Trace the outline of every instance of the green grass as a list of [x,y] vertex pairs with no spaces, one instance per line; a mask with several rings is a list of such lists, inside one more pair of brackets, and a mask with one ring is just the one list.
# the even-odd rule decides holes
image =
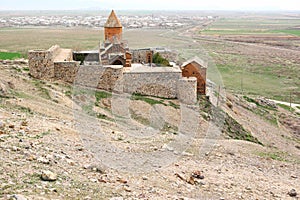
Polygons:
[[294,112],[295,110],[295,109],[290,107],[290,106],[283,104],[278,103],[277,105],[282,108],[288,111],[290,111]]
[[201,34],[218,35],[248,35],[253,34],[257,35],[262,34],[273,34],[275,33],[268,30],[252,29],[207,29],[200,32]]
[[272,32],[277,33],[282,33],[290,35],[299,36],[300,36],[300,30],[294,30],[290,29],[292,30],[275,30]]
[[33,137],[33,138],[38,139],[40,139],[47,135],[49,135],[51,133],[49,129],[48,131],[44,132],[41,133]]
[[107,98],[111,98],[112,96],[113,95],[109,92],[103,91],[96,91],[95,93],[96,101],[98,102],[102,99]]
[[265,158],[271,159],[279,161],[287,162],[289,160],[285,157],[287,157],[285,153],[283,152],[258,152],[258,156]]
[[176,109],[180,109],[180,105],[174,103],[170,101],[169,103],[169,107],[170,106]]
[[27,114],[33,115],[34,113],[30,108],[21,106],[15,106],[15,108],[18,108],[16,109]]
[[154,99],[138,94],[133,94],[131,98],[133,100],[140,100],[145,102],[151,105],[162,104],[162,105],[166,105],[164,102],[164,100],[158,100]]
[[248,109],[252,112],[262,117],[263,119],[276,126],[278,126],[277,119],[277,109],[273,108],[269,106],[260,105],[258,102],[251,98],[247,96],[243,96],[243,97],[247,102],[256,104],[257,106],[257,108],[255,109]]
[[50,100],[51,98],[50,94],[48,90],[49,89],[46,89],[43,81],[37,80],[33,80],[33,83],[36,88],[40,91],[40,94],[42,97]]
[[13,60],[18,58],[22,58],[22,54],[21,53],[13,52],[0,52],[0,60]]

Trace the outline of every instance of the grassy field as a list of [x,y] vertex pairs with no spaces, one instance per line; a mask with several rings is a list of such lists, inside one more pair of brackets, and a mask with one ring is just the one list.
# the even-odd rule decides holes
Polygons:
[[0,60],[12,60],[17,58],[21,58],[25,55],[20,54],[22,53],[12,52],[0,52]]
[[[3,29],[0,29],[0,50],[16,51],[23,53],[27,53],[28,50],[33,49],[48,49],[51,45],[57,44],[64,48],[70,48],[75,50],[98,49],[99,42],[103,40],[103,29],[95,29],[79,28],[75,29],[61,28],[7,28]],[[130,43],[130,47],[135,48],[144,47],[161,46],[169,44],[173,42],[168,38],[165,39],[158,36],[165,31],[159,30],[132,30],[126,31],[125,29],[123,38]]]
[[[206,37],[200,41],[204,49],[208,51],[217,68],[221,74],[226,89],[236,93],[240,93],[265,96],[272,99],[276,99],[285,101],[289,101],[289,96],[292,92],[292,98],[294,102],[300,103],[300,77],[299,73],[300,65],[300,51],[296,48],[300,47],[300,31],[295,27],[299,27],[300,22],[300,18],[291,18],[289,19],[277,17],[272,18],[264,16],[260,17],[251,16],[246,18],[223,18],[219,19],[204,30],[201,30],[199,35]],[[209,73],[212,77],[215,72],[209,70]],[[207,37],[212,40],[207,42]],[[291,35],[294,39],[290,40]]]

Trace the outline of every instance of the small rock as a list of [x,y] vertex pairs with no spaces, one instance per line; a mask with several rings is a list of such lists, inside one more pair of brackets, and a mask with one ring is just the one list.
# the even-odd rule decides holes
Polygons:
[[195,181],[193,177],[191,176],[188,180],[187,178],[187,183],[192,184],[190,185],[195,185]]
[[99,181],[96,179],[90,179],[91,182],[97,183]]
[[128,181],[120,178],[118,179],[117,180],[117,181],[123,184],[126,184]]
[[57,175],[56,174],[52,172],[47,170],[48,171],[43,171],[41,175],[41,179],[45,181],[53,181],[57,180]]
[[82,147],[77,148],[78,151],[83,151],[85,149]]
[[11,124],[10,126],[9,124],[9,128],[13,129],[14,127],[15,129],[15,125]]
[[12,149],[12,151],[20,151],[20,148],[15,146],[13,146]]
[[67,160],[67,163],[72,166],[76,165],[74,164],[76,163],[72,160]]
[[295,189],[293,189],[289,191],[288,194],[290,197],[296,197],[297,195],[297,193]]
[[148,177],[144,176],[141,178],[144,180],[148,180]]
[[50,164],[50,161],[47,159],[43,157],[40,157],[36,160],[39,162],[45,164]]
[[123,200],[123,197],[113,197],[108,200]]
[[27,198],[22,195],[16,194],[15,194],[11,196],[10,195],[9,200],[27,200]]
[[132,192],[131,188],[130,187],[126,185],[125,187],[124,185],[124,190],[127,192]]
[[291,178],[295,179],[299,178],[297,176],[293,175],[291,175]]
[[29,155],[27,158],[28,161],[32,161],[37,159],[36,156],[32,155]]
[[198,170],[196,172],[195,170],[192,174],[192,177],[199,179],[204,179],[204,176],[200,174],[202,173]]
[[182,151],[182,156],[194,156],[194,154],[190,153],[184,151],[183,153]]
[[28,126],[28,122],[27,121],[23,121],[21,124],[21,126]]

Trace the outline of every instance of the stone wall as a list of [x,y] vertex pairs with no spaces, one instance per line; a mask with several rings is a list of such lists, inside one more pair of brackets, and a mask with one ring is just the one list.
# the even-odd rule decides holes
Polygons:
[[75,80],[77,73],[79,69],[79,66],[80,62],[72,61],[68,62],[68,61],[64,62],[55,62],[54,65],[55,79],[64,81],[69,83],[73,83]]
[[30,73],[34,78],[43,79],[44,79],[48,80],[53,78],[54,76],[54,63],[53,52],[48,50],[47,51],[41,50],[33,50],[28,52],[29,65]]
[[192,77],[188,78],[184,77],[180,79],[179,78],[177,87],[178,95],[178,99],[179,99],[181,103],[191,105],[195,104],[197,101],[197,79],[194,77]]
[[123,66],[121,65],[108,65],[110,66],[105,66],[101,67],[103,70],[100,75],[98,84],[97,88],[109,91],[113,91],[113,90],[117,89],[116,84],[122,79],[123,75]]
[[48,80],[54,78],[55,74],[54,67],[54,58],[59,54],[60,48],[58,45],[53,46],[47,50],[32,50],[28,52],[28,56],[30,73],[33,77],[40,79],[44,79]]
[[134,49],[136,50],[131,50],[132,56],[132,63],[149,63],[149,58],[152,63],[153,51],[150,49]]
[[123,77],[123,82],[124,92],[129,93],[136,93],[144,95],[154,96],[166,98],[177,98],[177,82],[181,77],[181,72],[124,72]]

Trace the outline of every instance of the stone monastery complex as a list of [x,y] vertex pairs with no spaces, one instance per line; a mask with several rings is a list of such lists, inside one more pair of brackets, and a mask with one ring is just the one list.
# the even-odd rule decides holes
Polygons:
[[135,93],[145,95],[167,98],[179,98],[183,103],[190,104],[194,104],[197,100],[197,94],[206,94],[206,72],[207,68],[201,60],[195,58],[184,63],[181,67],[177,66],[159,66],[153,62],[153,56],[158,53],[167,60],[176,61],[172,52],[159,48],[129,49],[128,44],[122,40],[122,34],[123,28],[114,11],[112,11],[104,27],[105,41],[99,45],[99,49],[95,51],[81,51],[77,52],[70,49],[64,49],[56,45],[47,50],[32,50],[28,52],[30,74],[35,78],[49,80],[61,80],[69,83],[73,83],[108,91],[119,91],[131,94]]

